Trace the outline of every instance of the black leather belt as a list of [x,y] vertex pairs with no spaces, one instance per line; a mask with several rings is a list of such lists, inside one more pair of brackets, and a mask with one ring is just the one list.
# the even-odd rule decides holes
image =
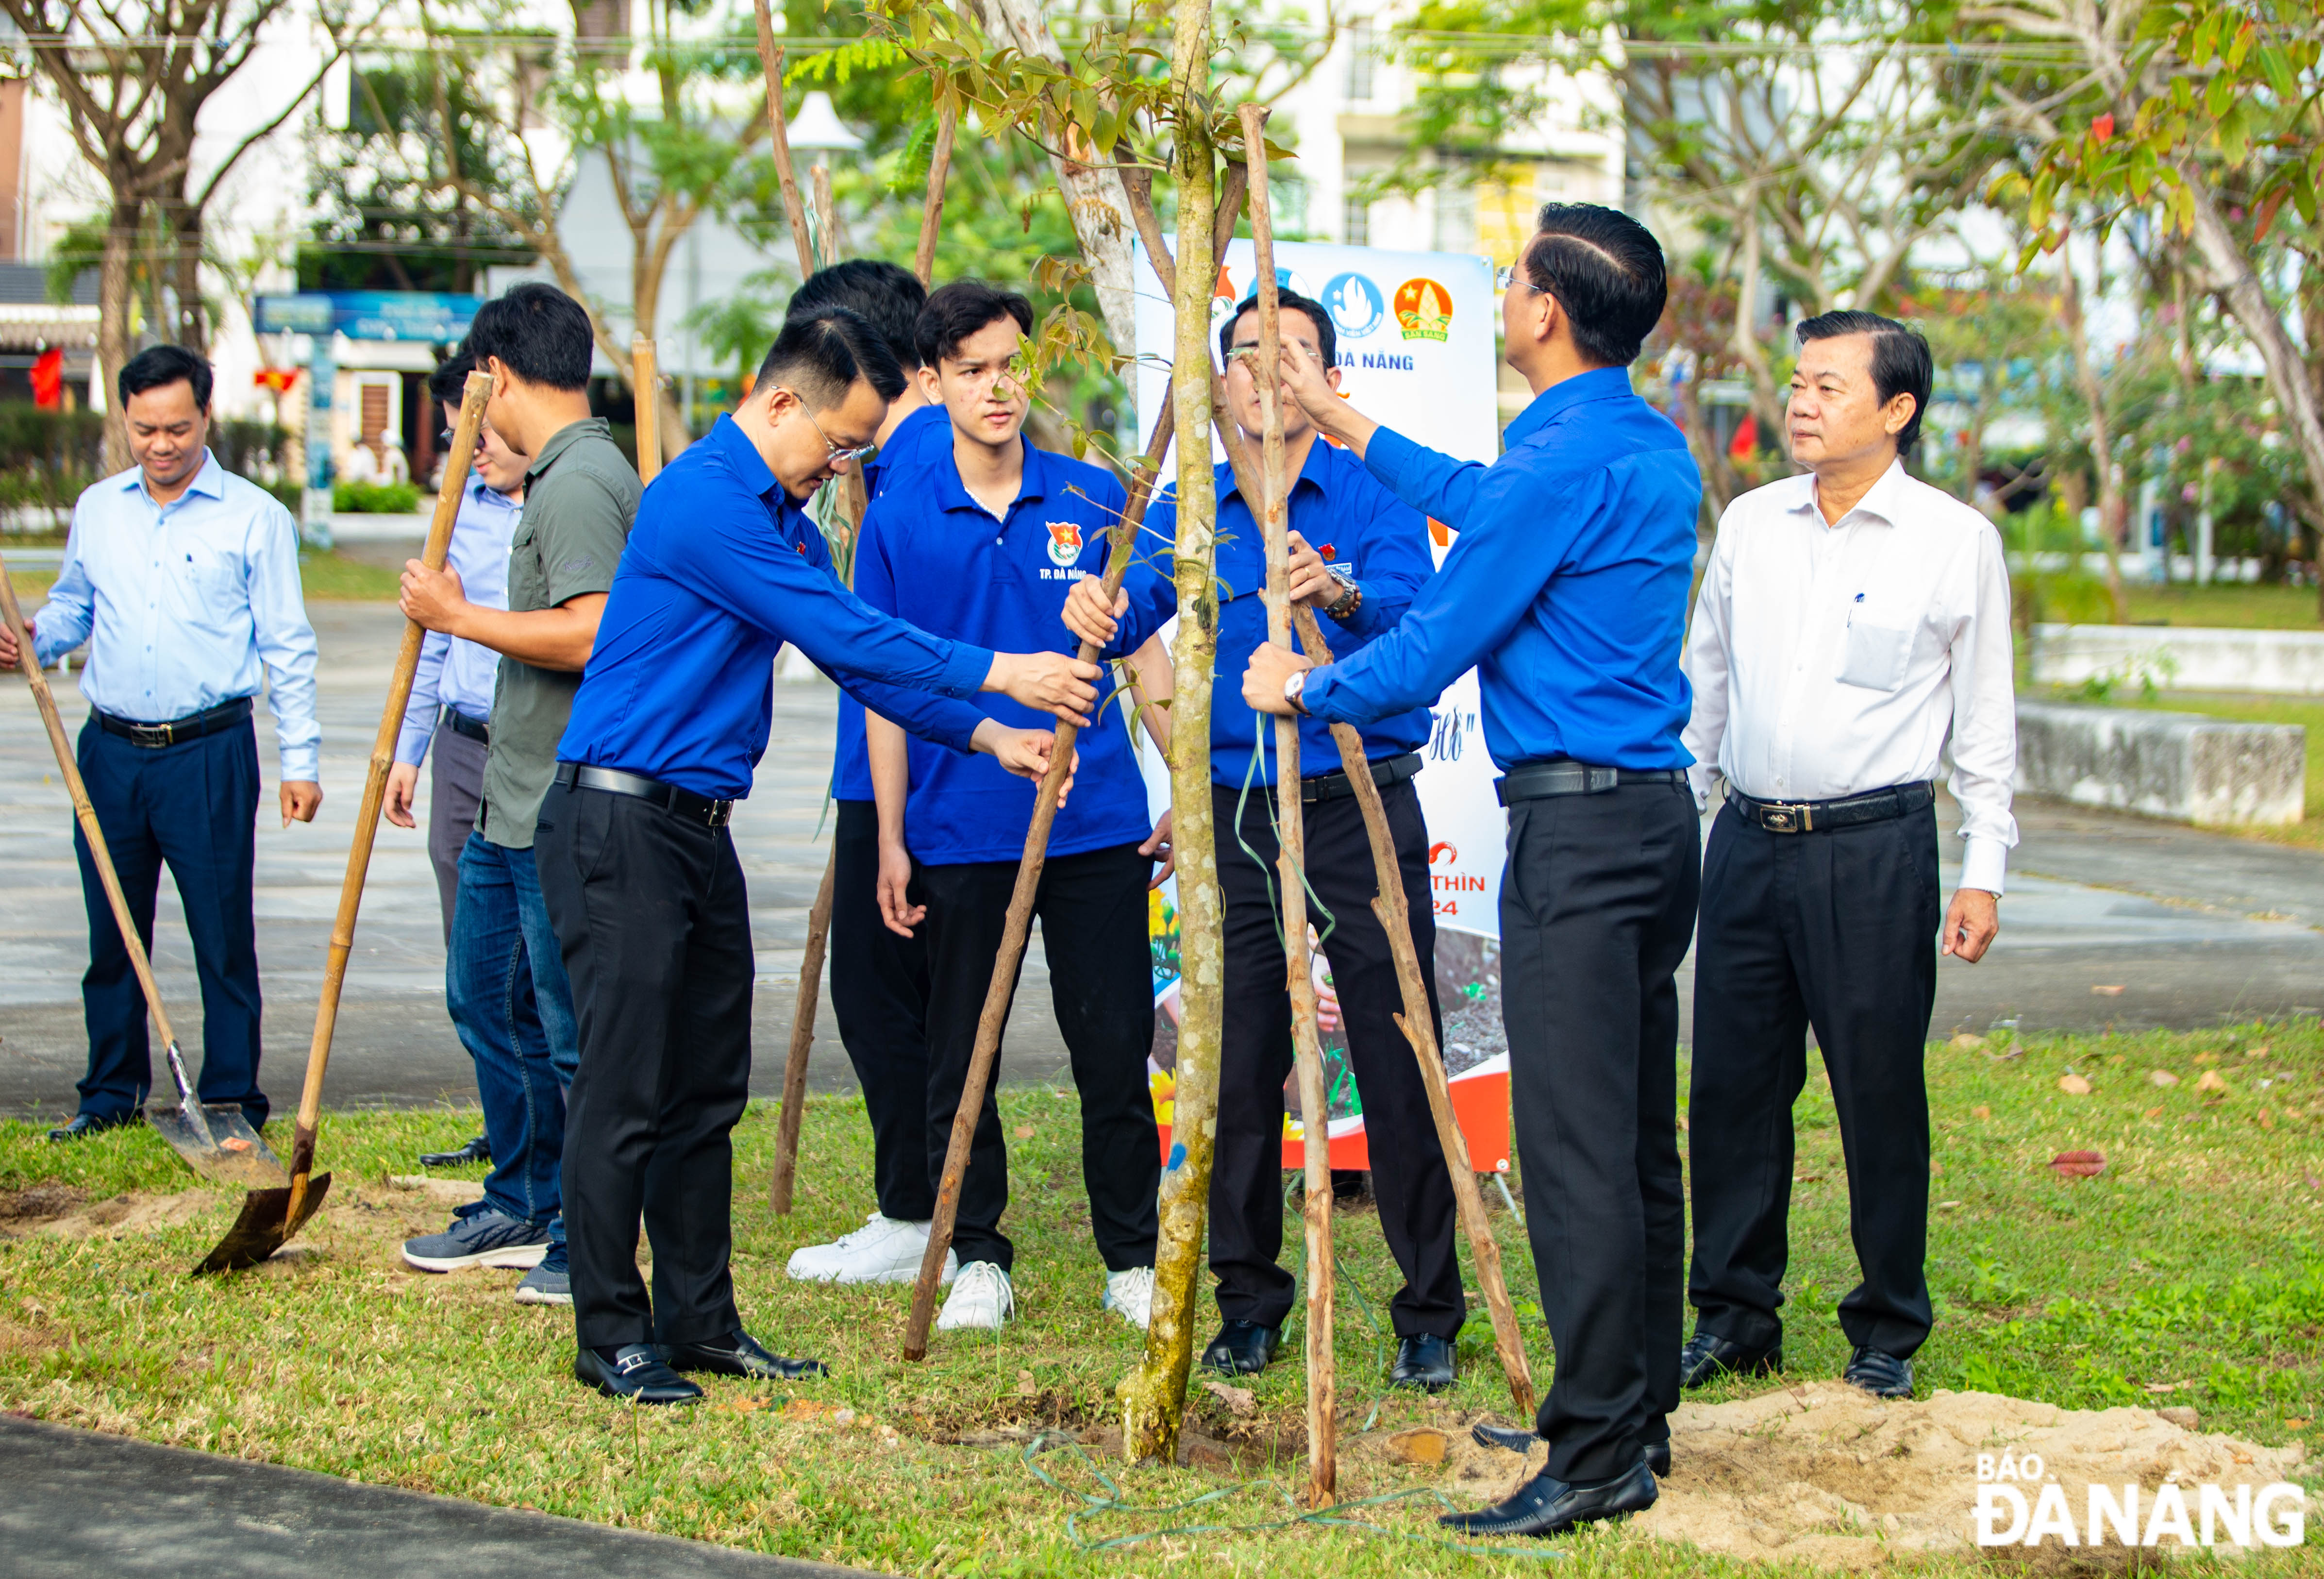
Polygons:
[[[1303,804],[1314,804],[1354,796],[1354,784],[1343,770],[1304,778],[1300,781],[1300,799]],[[1383,789],[1413,778],[1425,764],[1417,753],[1410,753],[1370,763],[1372,783]]]
[[439,716],[441,724],[456,734],[489,746],[490,732],[488,724],[470,717],[447,703],[442,706]]
[[1895,819],[1928,808],[1933,803],[1934,789],[1931,782],[1920,781],[1842,799],[1792,803],[1755,800],[1729,786],[1726,799],[1747,820],[1771,833],[1788,834],[1825,832],[1842,827]]
[[650,802],[682,819],[715,828],[724,826],[730,820],[733,802],[730,799],[714,799],[679,787],[617,770],[560,761],[555,771],[556,783],[625,796]]
[[101,730],[124,739],[143,749],[161,749],[216,734],[238,725],[254,716],[253,700],[245,696],[204,711],[166,723],[140,723],[92,709]]
[[1606,793],[1628,785],[1684,785],[1687,777],[1683,769],[1637,771],[1592,765],[1572,761],[1518,763],[1495,782],[1497,798],[1504,807],[1517,801],[1561,796]]

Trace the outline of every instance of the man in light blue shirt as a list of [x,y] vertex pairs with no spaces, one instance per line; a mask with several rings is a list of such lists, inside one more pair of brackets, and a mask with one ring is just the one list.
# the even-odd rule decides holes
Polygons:
[[[90,651],[80,689],[93,709],[78,740],[78,762],[140,934],[150,953],[160,869],[166,863],[179,886],[201,985],[205,1018],[198,1092],[204,1103],[239,1103],[254,1125],[264,1123],[270,1104],[258,1086],[261,1002],[254,910],[254,820],[260,790],[253,704],[265,670],[280,752],[281,826],[312,820],[321,802],[315,699],[316,641],[303,607],[295,523],[281,503],[253,484],[226,473],[206,447],[213,376],[208,363],[179,346],[159,346],[123,367],[116,383],[136,467],[94,484],[78,500],[60,574],[33,623],[34,655],[45,665],[86,642]],[[152,1084],[145,1005],[87,842],[75,833],[90,932],[92,961],[82,983],[90,1054],[76,1117],[49,1138],[72,1140],[134,1120]],[[14,642],[0,633],[0,664],[16,662]]]

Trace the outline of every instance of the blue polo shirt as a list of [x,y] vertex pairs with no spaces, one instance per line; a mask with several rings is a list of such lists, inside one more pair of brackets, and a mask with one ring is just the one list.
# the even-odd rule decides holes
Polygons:
[[[1027,442],[1020,494],[999,520],[967,493],[949,449],[904,487],[890,486],[868,511],[857,559],[857,592],[865,602],[936,633],[1006,651],[1075,652],[1079,645],[1060,617],[1066,596],[1084,573],[1102,574],[1109,532],[1127,502],[1120,480],[1103,468],[1036,448]],[[958,757],[915,743],[905,827],[907,845],[918,861],[939,865],[1020,859],[1037,788],[985,757]],[[1071,796],[1054,823],[1049,853],[1061,856],[1142,840],[1149,831],[1144,788],[1119,706],[1108,696],[1077,742],[1081,762]],[[997,694],[976,701],[982,712],[1013,727],[1050,728],[1056,721]],[[1152,575],[1133,564],[1132,577]]]
[[[1321,554],[1341,577],[1361,587],[1363,603],[1346,622],[1317,618],[1336,660],[1345,659],[1395,626],[1433,571],[1425,516],[1396,496],[1353,457],[1318,438],[1313,442],[1288,498],[1288,525]],[[1220,604],[1217,665],[1212,699],[1212,778],[1219,785],[1274,784],[1277,777],[1272,719],[1257,714],[1243,698],[1239,679],[1251,650],[1268,641],[1264,530],[1235,483],[1231,466],[1222,463],[1214,469],[1219,501],[1214,565]],[[1176,611],[1176,588],[1170,579],[1176,526],[1175,488],[1156,500],[1148,515],[1157,573],[1141,585],[1152,596],[1135,600],[1126,626],[1140,643]],[[1415,751],[1428,740],[1433,720],[1425,704],[1370,723],[1362,731],[1367,757],[1377,762]],[[1305,778],[1341,771],[1340,755],[1324,720],[1301,721],[1301,774]],[[1254,774],[1250,761],[1263,725],[1265,748]]]
[[1499,767],[1563,755],[1586,763],[1645,771],[1686,767],[1692,760],[1679,738],[1691,712],[1691,690],[1679,668],[1702,487],[1682,430],[1632,392],[1627,369],[1595,369],[1545,390],[1505,432],[1505,454],[1489,467],[1441,455],[1383,427],[1367,447],[1368,469],[1404,500],[1460,532],[1440,572],[1417,594],[1395,630],[1305,682],[1304,704],[1314,716],[1361,726],[1432,700],[1467,668],[1479,668],[1486,743]]
[[[914,411],[899,424],[875,458],[862,466],[867,502],[878,499],[886,489],[950,451],[954,434],[948,415],[941,405],[928,405]],[[843,689],[839,706],[833,794],[835,799],[870,801],[874,799],[865,742],[862,703]]]
[[[820,533],[789,497],[740,428],[723,415],[710,434],[672,460],[646,492],[619,564],[559,752],[559,759],[621,769],[719,799],[742,799],[769,738],[774,660],[787,640],[844,683],[871,680],[956,699],[915,719],[962,750],[979,714],[957,701],[976,693],[991,664],[991,651],[930,635],[865,605],[831,576]],[[901,706],[900,695],[880,692],[881,704]]]

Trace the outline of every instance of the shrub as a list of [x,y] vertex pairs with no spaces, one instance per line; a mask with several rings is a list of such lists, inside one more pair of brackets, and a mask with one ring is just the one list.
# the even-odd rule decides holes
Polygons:
[[419,509],[421,490],[411,483],[342,482],[334,485],[334,510],[349,513],[411,513]]

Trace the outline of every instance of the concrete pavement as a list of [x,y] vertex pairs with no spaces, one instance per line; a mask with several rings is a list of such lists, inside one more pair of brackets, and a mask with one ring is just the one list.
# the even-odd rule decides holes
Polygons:
[[[2324,1008],[2324,854],[2076,808],[2024,802],[2000,942],[1981,965],[1941,965],[1936,1033],[2013,1021],[2027,1030],[2192,1027]],[[72,817],[26,687],[0,683],[0,1115],[69,1114],[85,1055],[78,980],[86,960],[86,926],[71,846]],[[292,1092],[303,1057],[367,756],[401,623],[388,605],[317,602],[311,607],[319,639],[326,805],[317,825],[284,829],[262,808],[257,904],[267,1002],[265,1055],[270,1089]],[[334,1107],[474,1103],[473,1073],[442,1012],[442,926],[421,833],[383,827],[373,861],[325,1095]],[[829,848],[825,799],[837,693],[821,681],[777,687],[772,741],[733,830],[751,889],[759,965],[753,1092],[778,1092],[809,907]],[[1003,1052],[1004,1082],[1062,1081],[1066,1067],[1036,932]],[[163,887],[156,952],[160,980],[190,1054],[199,1045],[198,991],[175,895]],[[811,1088],[829,1093],[853,1086],[825,999],[812,1066]],[[261,758],[272,806],[274,767],[271,720],[260,716]],[[86,709],[70,680],[59,688],[69,725],[76,728]]]

